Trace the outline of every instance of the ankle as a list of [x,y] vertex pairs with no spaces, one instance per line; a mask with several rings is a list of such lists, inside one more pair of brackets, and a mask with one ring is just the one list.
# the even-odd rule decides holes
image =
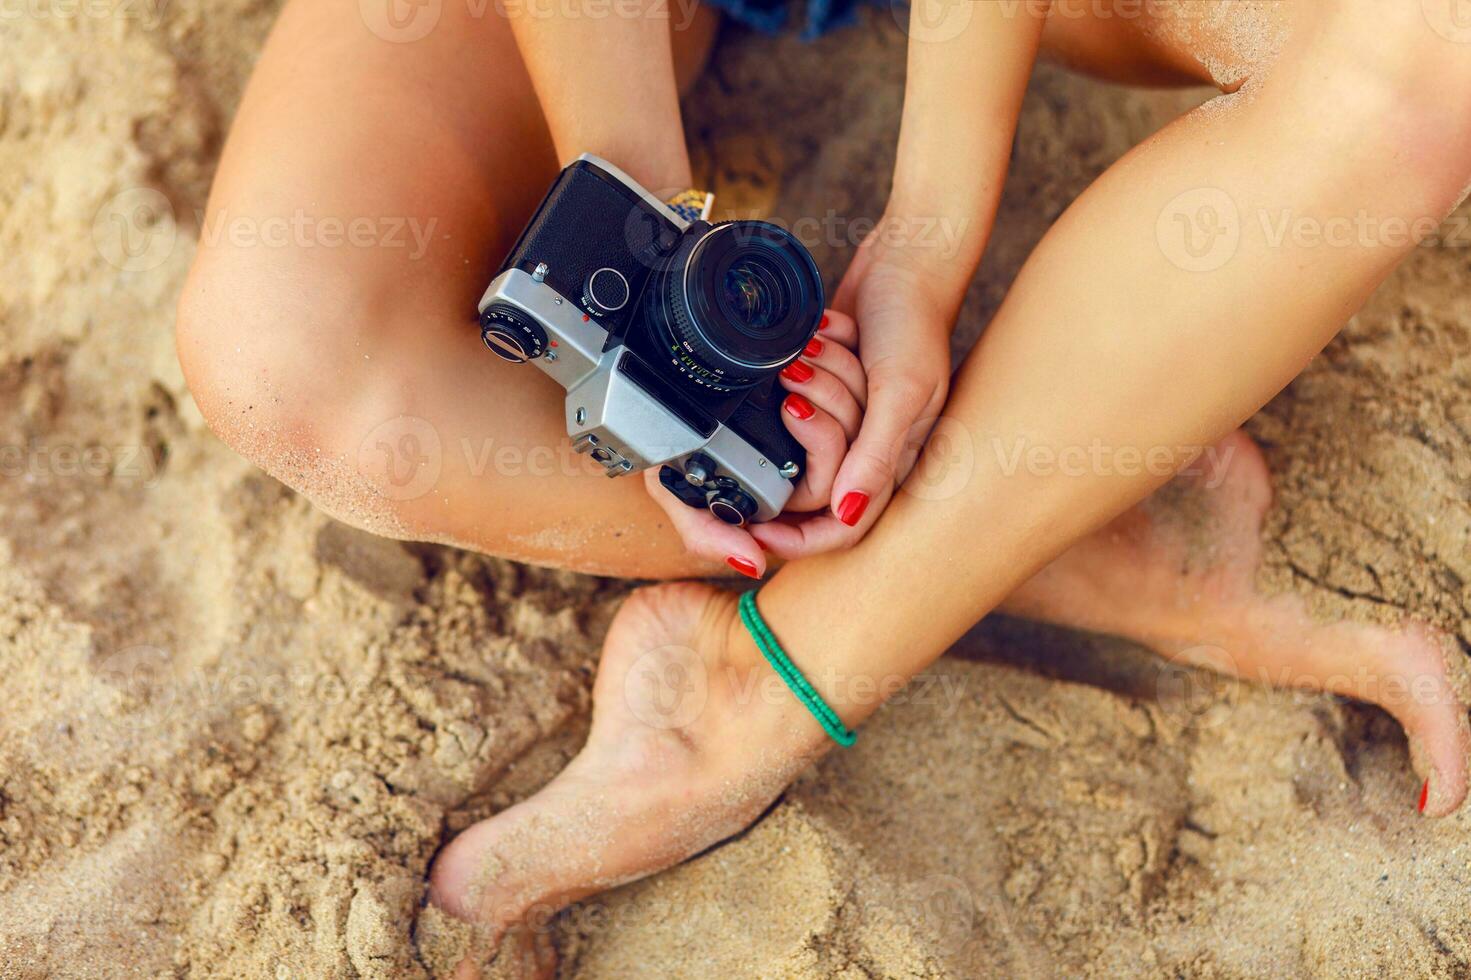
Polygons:
[[768,755],[773,752],[809,763],[824,754],[832,744],[826,733],[764,657],[739,616],[735,595],[727,594],[730,601],[722,606],[716,626],[721,638],[712,681],[712,698],[728,713],[716,727],[741,750],[753,749]]

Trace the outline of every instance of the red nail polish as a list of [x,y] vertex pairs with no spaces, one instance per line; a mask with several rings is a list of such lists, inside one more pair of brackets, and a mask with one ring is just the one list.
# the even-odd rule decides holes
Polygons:
[[788,413],[799,420],[809,420],[815,413],[815,409],[809,401],[799,394],[793,393],[788,395],[784,402],[784,406]]
[[729,566],[741,574],[753,579],[759,579],[760,577],[756,565],[747,559],[739,556],[728,556],[726,562]]
[[781,375],[788,380],[798,383],[806,382],[814,376],[814,368],[799,360],[793,362],[781,371]]
[[829,325],[829,316],[824,313],[818,326],[818,330],[825,330]]
[[810,358],[820,356],[824,348],[823,342],[819,339],[815,337],[808,342],[803,351],[803,356]]
[[1429,780],[1427,779],[1424,784],[1420,796],[1418,807],[1419,811],[1423,814],[1428,800],[1428,794]]
[[837,510],[837,516],[843,523],[849,526],[855,526],[861,520],[869,501],[869,496],[865,493],[851,490],[841,501]]

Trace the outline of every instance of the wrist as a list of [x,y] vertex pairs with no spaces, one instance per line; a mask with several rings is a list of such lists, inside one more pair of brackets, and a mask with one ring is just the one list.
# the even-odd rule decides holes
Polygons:
[[862,248],[869,253],[862,261],[866,262],[865,276],[879,275],[891,290],[902,290],[909,305],[920,304],[925,314],[919,320],[943,323],[948,336],[979,263],[979,253],[985,238],[978,244],[970,240],[976,233],[968,218],[900,208],[891,203],[870,236],[864,240]]
[[912,262],[924,262],[936,286],[954,299],[957,308],[977,269],[990,236],[1006,171],[1004,155],[995,166],[982,166],[966,179],[921,167],[905,166],[904,161],[914,155],[901,152],[882,223],[894,225],[889,237]]
[[674,139],[651,141],[630,139],[627,134],[580,134],[557,139],[558,155],[564,167],[584,153],[590,153],[608,161],[626,173],[657,198],[665,200],[693,186],[692,170],[687,149],[681,136]]

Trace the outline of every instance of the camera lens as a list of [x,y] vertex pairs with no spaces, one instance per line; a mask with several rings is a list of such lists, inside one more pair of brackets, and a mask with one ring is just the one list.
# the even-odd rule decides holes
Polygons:
[[682,241],[647,293],[650,319],[669,350],[674,368],[690,381],[722,392],[749,387],[778,371],[798,355],[815,331],[823,306],[823,288],[816,265],[807,250],[786,230],[766,222],[738,221],[708,227],[702,234],[691,233]]
[[752,256],[732,265],[725,274],[723,291],[720,298],[720,309],[746,332],[770,330],[784,315],[790,303],[778,275],[761,257]]

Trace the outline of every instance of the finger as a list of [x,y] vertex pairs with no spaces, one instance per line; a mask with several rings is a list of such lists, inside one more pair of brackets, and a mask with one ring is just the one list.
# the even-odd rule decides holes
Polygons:
[[901,459],[912,465],[914,451],[935,419],[920,416],[931,414],[928,405],[930,393],[917,386],[898,380],[871,388],[868,407],[859,432],[849,449],[834,483],[831,505],[833,512],[845,525],[867,527],[878,511],[869,505],[892,490],[900,476]]
[[841,345],[851,350],[856,350],[858,343],[858,328],[853,316],[831,309],[824,311],[816,336]]
[[800,393],[791,393],[783,400],[781,413],[783,422],[788,430],[806,451],[806,462],[802,476],[785,510],[800,512],[825,508],[830,500],[832,483],[848,447],[848,439],[841,424],[831,415],[815,406]]
[[[802,395],[807,403],[835,419],[842,426],[845,443],[857,436],[864,415],[852,393],[835,375],[823,368],[816,368],[802,358],[790,364],[780,372],[781,384],[787,391]],[[794,410],[801,406],[791,406],[786,401],[782,405],[799,420],[804,417]]]
[[816,367],[825,369],[837,377],[853,396],[861,410],[866,404],[867,396],[867,377],[861,362],[855,353],[842,345],[828,342],[819,336],[813,338],[804,349],[801,359]]
[[760,546],[746,529],[722,522],[707,510],[688,506],[661,484],[658,475],[659,467],[652,467],[643,473],[646,489],[663,510],[691,554],[721,563],[748,578],[760,579],[766,572],[766,558]]
[[[753,526],[752,533],[771,556],[786,560],[791,560],[850,547],[862,538],[866,526],[850,527],[829,513],[795,516]],[[880,513],[888,497],[877,499],[871,509],[875,514]]]
[[808,553],[803,546],[803,532],[800,527],[807,521],[824,519],[836,520],[826,513],[819,515],[802,515],[799,520],[796,516],[790,517],[785,515],[772,521],[753,526],[752,533],[762,547],[768,554],[780,559],[790,559],[800,557]]

